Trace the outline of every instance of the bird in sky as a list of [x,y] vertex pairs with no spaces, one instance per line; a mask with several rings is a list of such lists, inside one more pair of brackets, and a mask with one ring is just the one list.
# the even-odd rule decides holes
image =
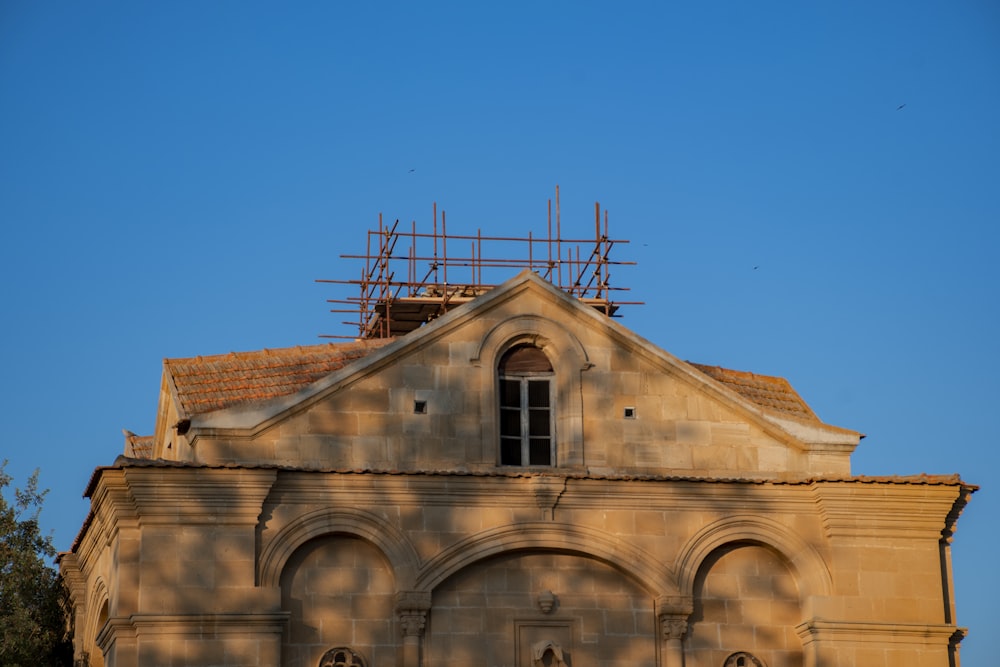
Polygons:
[[896,110],[898,111],[903,109],[906,105],[904,102],[903,104],[899,105]]

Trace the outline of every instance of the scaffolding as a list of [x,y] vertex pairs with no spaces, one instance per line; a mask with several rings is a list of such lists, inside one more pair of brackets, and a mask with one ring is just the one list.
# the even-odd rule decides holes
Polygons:
[[[437,204],[433,205],[433,233],[418,233],[414,221],[409,231],[399,230],[399,220],[387,226],[379,214],[378,229],[367,231],[367,249],[364,255],[343,254],[340,258],[365,260],[359,278],[351,280],[320,279],[315,282],[357,286],[360,294],[344,299],[327,299],[327,303],[350,306],[330,309],[331,313],[355,313],[359,319],[341,323],[356,326],[359,334],[353,336],[321,335],[320,338],[386,338],[404,335],[488,291],[512,275],[513,270],[529,269],[581,301],[610,317],[616,317],[620,305],[637,305],[643,302],[615,300],[613,296],[630,288],[610,286],[611,266],[636,264],[629,261],[612,261],[609,256],[613,247],[629,241],[609,238],[607,210],[602,212],[599,203],[595,203],[595,234],[593,239],[562,238],[559,205],[559,191],[556,187],[554,232],[552,200],[548,200],[548,229],[545,237],[504,237],[448,234],[445,211],[441,211],[439,232]],[[408,247],[404,253],[397,251],[401,242]],[[407,277],[402,278],[400,268],[404,264]],[[463,246],[469,250],[456,253],[455,248]],[[418,253],[418,241],[424,250]]]

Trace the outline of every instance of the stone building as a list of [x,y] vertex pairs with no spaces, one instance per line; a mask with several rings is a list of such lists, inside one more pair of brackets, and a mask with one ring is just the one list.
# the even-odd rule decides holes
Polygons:
[[90,666],[429,666],[712,667],[954,666],[963,630],[956,626],[949,541],[959,514],[975,488],[954,477],[854,477],[849,460],[862,435],[821,421],[784,379],[683,362],[528,270],[425,325],[395,338],[165,361],[154,436],[127,435],[125,455],[95,471],[86,489],[92,510],[61,568],[71,588],[77,660]]

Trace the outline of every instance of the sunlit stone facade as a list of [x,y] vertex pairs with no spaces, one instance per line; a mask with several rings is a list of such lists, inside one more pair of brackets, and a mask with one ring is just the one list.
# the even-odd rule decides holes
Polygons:
[[[127,438],[125,456],[96,471],[87,489],[93,509],[71,552],[60,558],[71,591],[80,664],[132,667],[155,665],[326,667],[336,665],[401,666],[733,667],[948,666],[958,663],[949,543],[958,515],[974,488],[953,477],[855,478],[849,460],[861,434],[822,423],[783,380],[683,362],[528,272],[399,339],[166,361],[155,435]],[[529,363],[504,362],[527,348]]]

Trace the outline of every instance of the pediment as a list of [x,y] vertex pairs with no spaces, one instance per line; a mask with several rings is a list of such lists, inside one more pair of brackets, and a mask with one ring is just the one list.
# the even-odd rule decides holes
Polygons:
[[[189,421],[190,444],[206,453],[215,446],[223,459],[241,461],[240,446],[248,457],[293,465],[300,459],[319,466],[328,452],[331,463],[372,468],[475,468],[496,466],[492,451],[497,419],[493,405],[497,356],[515,342],[537,345],[553,359],[560,400],[557,430],[562,464],[578,470],[629,471],[687,469],[700,474],[780,475],[789,472],[849,472],[848,456],[861,438],[858,433],[824,424],[784,379],[688,363],[677,358],[527,271],[405,336],[385,341],[279,350],[220,358],[166,362],[177,412]],[[199,370],[215,374],[219,392],[195,400],[187,383]],[[413,451],[416,441],[439,454],[423,457]]]

